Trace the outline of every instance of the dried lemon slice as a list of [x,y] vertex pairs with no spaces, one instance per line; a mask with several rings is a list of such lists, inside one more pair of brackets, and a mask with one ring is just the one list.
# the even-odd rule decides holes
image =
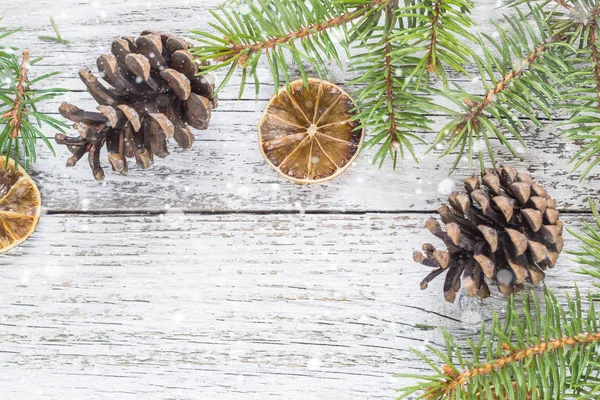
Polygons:
[[307,88],[302,80],[291,82],[289,91],[284,88],[270,100],[259,124],[259,141],[261,152],[274,169],[288,179],[300,184],[320,183],[333,179],[345,171],[357,157],[364,139],[364,129],[358,129],[360,123],[354,119],[356,113],[352,98],[337,86],[331,83],[310,79]]
[[10,159],[6,168],[4,155],[0,157],[0,253],[5,252],[19,245],[32,235],[37,225],[41,211],[41,196],[36,184],[32,179],[20,166],[15,170],[14,160]]

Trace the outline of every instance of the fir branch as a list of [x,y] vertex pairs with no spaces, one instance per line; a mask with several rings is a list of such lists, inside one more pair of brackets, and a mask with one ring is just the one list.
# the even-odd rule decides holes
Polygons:
[[402,45],[401,53],[406,56],[414,56],[420,58],[407,75],[407,82],[415,78],[417,90],[421,84],[426,86],[430,75],[437,75],[446,86],[447,84],[446,67],[458,72],[468,75],[464,67],[474,53],[469,44],[474,42],[475,38],[468,30],[475,24],[470,17],[474,5],[471,0],[430,0],[413,4],[413,2],[405,2],[405,6],[398,7],[397,18],[403,20],[403,29],[399,29],[392,39]]
[[[67,91],[63,89],[34,89],[32,86],[56,74],[50,73],[31,79],[27,76],[31,67],[43,58],[30,59],[30,54],[28,50],[23,50],[21,58],[16,55],[17,51],[13,48],[0,48],[0,153],[12,156],[15,160],[15,167],[18,163],[22,153],[24,153],[24,163],[25,167],[36,160],[36,139],[41,139],[53,152],[51,144],[41,130],[43,123],[62,132],[67,128],[66,124],[38,111],[36,106],[39,102],[51,99]],[[14,29],[0,35],[0,39],[16,32],[20,29]],[[8,157],[5,164],[8,166]]]
[[496,101],[498,95],[505,91],[514,81],[522,76],[530,67],[534,63],[539,60],[543,53],[547,51],[550,45],[560,41],[565,38],[563,34],[559,34],[545,40],[529,53],[528,57],[522,60],[519,67],[511,70],[498,82],[494,88],[488,90],[487,94],[483,100],[476,103],[466,100],[465,102],[472,110],[466,117],[462,124],[469,124],[467,123],[475,124],[478,118],[482,115],[484,111],[492,102]]
[[427,48],[427,70],[432,74],[436,72],[438,63],[436,59],[436,51],[438,44],[438,31],[440,22],[441,4],[440,4],[442,0],[432,0],[431,32],[430,42]]
[[214,60],[216,64],[205,69],[204,73],[228,67],[229,70],[219,89],[227,83],[238,65],[242,70],[242,83],[240,89],[240,97],[244,91],[247,75],[253,77],[257,92],[259,85],[257,67],[261,57],[265,56],[271,68],[275,85],[279,86],[281,75],[289,85],[289,67],[283,50],[290,54],[294,63],[300,68],[302,77],[307,80],[304,63],[312,64],[320,75],[326,75],[328,71],[327,61],[334,61],[341,65],[336,45],[337,41],[329,36],[328,32],[336,28],[342,29],[349,36],[346,25],[352,23],[358,26],[371,19],[392,0],[349,0],[330,2],[315,0],[299,1],[269,0],[256,3],[246,1],[247,13],[242,14],[230,4],[219,7],[218,11],[211,12],[220,24],[209,24],[224,37],[201,31],[192,31],[203,45],[193,48],[192,52],[202,61]]
[[579,13],[587,16],[577,22],[578,29],[572,40],[578,42],[577,50],[564,56],[571,58],[573,67],[563,78],[570,88],[565,91],[564,97],[567,102],[561,106],[570,113],[570,118],[559,126],[567,127],[561,131],[567,139],[578,142],[581,146],[580,150],[575,153],[571,159],[574,164],[573,169],[576,170],[583,167],[580,177],[580,181],[586,178],[600,162],[600,43],[598,39],[598,29],[600,21],[600,4],[594,8],[578,9]]
[[393,67],[391,39],[389,35],[391,30],[394,25],[394,20],[395,16],[394,9],[395,6],[392,2],[392,5],[388,5],[386,12],[387,23],[386,24],[387,28],[384,38],[384,46],[383,50],[384,54],[384,68],[385,90],[385,96],[387,104],[387,117],[389,121],[389,129],[391,142],[391,149],[396,152],[400,149],[400,143],[396,135],[399,124],[397,119],[398,115],[396,112],[395,106],[394,85],[393,76],[395,72]]
[[419,392],[417,399],[431,400],[444,399],[565,399],[597,393],[600,388],[600,358],[595,349],[600,343],[600,314],[596,313],[591,296],[587,313],[583,308],[578,290],[574,298],[567,297],[567,304],[565,308],[549,290],[545,289],[543,308],[533,293],[523,296],[523,310],[517,309],[515,297],[511,295],[504,324],[495,312],[489,330],[483,322],[478,343],[469,342],[470,351],[468,355],[449,334],[444,331],[446,351],[440,351],[428,345],[429,350],[441,360],[443,367],[438,367],[434,361],[417,351],[412,350],[434,369],[434,376],[398,375],[407,378],[419,379],[418,383],[400,390],[400,400]]
[[395,168],[399,152],[401,157],[407,152],[417,161],[413,145],[414,142],[424,142],[418,135],[418,131],[428,131],[430,121],[427,116],[427,111],[434,108],[429,97],[412,92],[410,88],[406,88],[406,81],[401,72],[406,63],[414,63],[416,58],[401,54],[402,47],[393,40],[394,32],[399,22],[397,4],[394,2],[389,4],[384,14],[384,23],[371,33],[369,41],[359,44],[365,51],[358,54],[353,58],[352,66],[359,76],[350,83],[362,87],[355,93],[360,112],[356,117],[363,125],[371,129],[371,137],[364,145],[370,148],[381,144],[374,157],[374,163],[379,163],[380,168],[388,155],[392,158]]
[[[498,31],[498,40],[484,34],[478,38],[478,43],[484,53],[483,57],[474,56],[486,92],[485,96],[476,96],[465,92],[462,88],[445,95],[461,109],[454,117],[439,133],[432,148],[448,140],[448,146],[443,155],[459,150],[451,170],[456,168],[463,154],[468,151],[469,166],[472,166],[473,152],[477,151],[482,171],[484,167],[484,154],[486,149],[495,167],[495,159],[491,138],[496,137],[516,157],[516,151],[506,137],[506,131],[525,146],[524,142],[519,132],[525,128],[519,117],[525,117],[538,126],[542,125],[537,116],[538,111],[550,119],[552,106],[562,97],[558,89],[561,83],[556,77],[555,71],[567,68],[559,52],[553,50],[562,46],[569,47],[565,41],[567,37],[566,29],[555,31],[545,23],[544,14],[540,8],[529,7],[529,14],[525,14],[517,9],[516,13],[505,17],[510,25],[511,33],[495,24]],[[515,62],[515,58],[524,52],[528,52],[525,57]],[[509,70],[498,78],[495,72]],[[494,48],[498,54],[494,55],[488,48]]]
[[585,222],[585,229],[581,232],[576,232],[570,229],[567,230],[580,241],[582,246],[581,250],[569,252],[576,257],[575,261],[581,265],[581,269],[577,272],[599,280],[596,286],[600,287],[600,215],[598,211],[598,206],[590,199],[589,204],[594,219],[593,223]]
[[508,354],[495,359],[486,363],[481,366],[461,373],[457,375],[453,369],[448,366],[444,366],[445,374],[450,378],[443,383],[443,391],[445,396],[451,397],[453,393],[468,385],[477,379],[482,379],[511,365],[523,363],[525,360],[538,357],[548,357],[551,353],[581,345],[582,346],[591,346],[600,343],[600,332],[563,337],[533,345],[524,349],[511,350],[509,344],[503,343],[503,350],[509,350]]
[[[329,29],[343,25],[357,18],[361,18],[369,11],[369,7],[359,7],[355,12],[348,12],[325,21],[316,23],[306,26],[300,28],[300,30],[288,33],[284,37],[273,38],[260,42],[249,44],[232,44],[229,49],[230,53],[220,58],[216,58],[217,61],[226,61],[233,58],[238,60],[239,64],[243,66],[250,55],[271,49],[275,47],[284,45],[296,40],[320,33]],[[386,0],[373,0],[374,5],[381,3]]]
[[594,78],[596,85],[597,107],[600,108],[600,60],[597,37],[596,30],[597,30],[598,22],[597,18],[591,18],[589,28],[590,36],[589,45],[591,49],[591,55],[593,63],[593,72]]
[[8,123],[10,139],[16,139],[18,136],[22,126],[22,108],[25,100],[28,69],[28,65],[30,58],[30,54],[28,50],[24,50],[22,54],[21,64],[19,70],[19,75],[15,90],[16,94],[13,100],[13,105],[10,110],[0,117],[2,119],[9,119]]
[[357,96],[363,112],[359,115],[365,126],[371,129],[372,137],[364,145],[371,147],[381,144],[373,160],[381,167],[388,155],[396,168],[398,154],[403,158],[407,151],[417,162],[413,144],[425,142],[417,134],[430,130],[430,120],[426,117],[427,111],[437,110],[445,113],[450,110],[433,104],[429,96],[433,91],[428,87],[430,75],[437,74],[443,84],[447,84],[446,67],[467,74],[463,66],[474,52],[465,44],[474,38],[467,30],[474,24],[469,15],[474,5],[470,0],[433,0],[424,2],[394,1],[387,6],[383,26],[372,31],[368,41],[359,42],[356,46],[367,50],[354,57],[353,65],[362,76],[351,82],[368,86],[359,91]]

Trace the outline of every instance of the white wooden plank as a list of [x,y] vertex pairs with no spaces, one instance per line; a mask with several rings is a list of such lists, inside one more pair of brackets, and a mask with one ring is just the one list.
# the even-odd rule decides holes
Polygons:
[[[447,177],[450,158],[438,159],[439,151],[422,156],[418,165],[411,159],[400,162],[395,172],[387,164],[382,171],[371,164],[373,151],[365,151],[346,173],[332,182],[315,186],[300,186],[283,179],[267,165],[258,149],[255,130],[242,123],[230,122],[231,114],[215,114],[213,127],[229,127],[200,133],[192,149],[184,153],[172,145],[170,158],[157,160],[151,170],[141,170],[133,164],[127,176],[114,175],[102,157],[107,170],[106,179],[102,184],[94,181],[85,159],[76,168],[65,168],[64,164],[68,155],[65,149],[57,147],[58,155],[55,159],[44,150],[40,150],[40,159],[32,171],[41,186],[45,207],[53,211],[83,210],[103,211],[124,210],[161,211],[168,207],[200,212],[281,210],[286,211],[378,211],[435,210],[446,198],[446,189],[460,190],[462,178],[470,174],[467,163],[463,161],[452,177]],[[573,210],[587,209],[587,197],[598,198],[598,176],[578,184],[576,173],[571,173],[568,159],[577,147],[566,145],[549,130],[533,131],[527,143],[531,146],[517,162],[502,146],[497,146],[497,161],[502,164],[512,160],[511,164],[523,171],[527,170],[541,183],[545,185],[561,206]],[[417,146],[417,152],[424,153],[427,146]]]
[[[163,216],[128,216],[50,215],[42,218],[38,232],[24,245],[0,259],[0,392],[5,399],[205,398],[284,399],[391,399],[402,382],[391,377],[396,372],[421,372],[425,366],[408,349],[442,344],[440,329],[421,330],[418,324],[444,327],[459,337],[473,337],[494,308],[502,312],[506,300],[497,296],[483,301],[459,297],[456,304],[443,303],[441,281],[435,281],[426,292],[417,288],[427,270],[412,261],[412,250],[433,239],[423,226],[426,215],[399,214],[387,215],[229,215],[205,216],[170,213]],[[575,267],[564,254],[545,282],[560,294],[577,282],[583,292],[592,289],[590,280],[572,273]],[[581,228],[581,215],[564,216],[567,227]],[[568,238],[567,249],[577,244]]]

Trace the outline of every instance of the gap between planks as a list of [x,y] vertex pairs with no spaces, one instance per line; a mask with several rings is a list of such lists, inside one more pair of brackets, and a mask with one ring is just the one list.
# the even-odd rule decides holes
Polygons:
[[[424,215],[436,214],[437,210],[433,209],[427,210],[348,210],[344,211],[338,210],[287,210],[283,209],[261,210],[185,210],[181,209],[165,210],[120,210],[116,209],[112,210],[86,210],[76,209],[74,210],[46,210],[44,214],[59,216],[63,215],[68,216],[72,215],[91,216],[151,216],[172,214],[179,215],[215,216],[240,215],[289,215],[293,216],[300,215],[316,215],[339,216],[349,215],[353,216],[376,215],[393,215],[397,214]],[[560,214],[575,216],[590,216],[594,214],[589,210],[559,210]]]

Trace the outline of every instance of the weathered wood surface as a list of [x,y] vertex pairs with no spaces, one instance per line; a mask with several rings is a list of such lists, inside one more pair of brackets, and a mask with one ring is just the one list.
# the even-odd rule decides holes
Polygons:
[[[432,238],[422,229],[423,214],[362,215],[231,215],[199,216],[171,213],[158,216],[121,216],[57,215],[42,219],[38,233],[22,247],[0,259],[0,392],[8,399],[27,398],[38,390],[48,399],[134,399],[145,398],[202,399],[392,399],[400,382],[391,375],[397,372],[417,373],[425,367],[408,349],[441,344],[440,326],[461,337],[472,337],[493,308],[502,311],[506,300],[499,297],[481,301],[460,297],[455,305],[443,303],[441,281],[434,282],[426,292],[415,286],[427,271],[413,263],[411,251]],[[572,280],[578,280],[581,290],[590,290],[590,281],[569,272],[574,267],[565,256],[556,268],[549,272],[548,285],[559,292],[572,288]],[[568,216],[564,222],[579,229],[580,217]],[[434,330],[421,330],[419,324],[436,326]]]
[[[298,186],[284,180],[265,163],[256,144],[256,124],[273,89],[266,66],[261,67],[264,84],[257,102],[251,87],[239,102],[237,77],[223,93],[209,131],[198,132],[194,148],[184,153],[173,147],[171,156],[145,171],[132,167],[128,176],[116,176],[107,168],[107,181],[95,183],[84,160],[74,169],[65,169],[66,152],[58,146],[56,159],[41,149],[39,161],[32,172],[41,187],[47,212],[33,238],[0,260],[0,398],[13,399],[167,399],[314,399],[392,399],[401,382],[391,376],[397,372],[419,372],[424,366],[407,348],[441,344],[440,329],[420,330],[419,324],[443,327],[462,337],[471,337],[494,309],[502,311],[505,300],[496,297],[482,302],[461,297],[454,306],[443,302],[440,282],[433,283],[427,292],[417,290],[425,270],[412,261],[412,251],[431,238],[422,223],[443,201],[451,180],[455,188],[469,171],[465,163],[448,179],[449,157],[438,161],[436,152],[422,156],[419,165],[407,159],[394,172],[387,165],[382,171],[371,165],[372,151],[365,151],[348,172],[333,182],[318,186]],[[92,66],[116,36],[136,34],[148,28],[186,35],[189,29],[207,27],[208,10],[221,1],[6,0],[0,4],[3,25],[24,25],[24,31],[7,42],[46,56],[37,72],[62,71],[50,84],[74,90],[58,100],[43,107],[53,114],[62,100],[90,109],[96,107],[77,78],[77,70]],[[568,226],[580,228],[588,196],[598,198],[598,173],[579,185],[567,161],[577,148],[557,137],[555,127],[525,131],[527,145],[517,161],[498,145],[499,160],[530,171],[571,214],[564,217]],[[586,291],[591,283],[570,272],[576,267],[564,255],[547,280],[550,288],[572,290],[574,280]],[[38,41],[37,35],[51,33],[48,17],[53,15],[71,46]],[[489,0],[478,3],[476,17],[484,31],[491,32],[488,19],[496,2]],[[458,77],[457,81],[474,92],[482,89],[477,82]],[[343,84],[347,74],[332,70],[332,80]],[[436,115],[436,128],[443,126],[443,119]]]

